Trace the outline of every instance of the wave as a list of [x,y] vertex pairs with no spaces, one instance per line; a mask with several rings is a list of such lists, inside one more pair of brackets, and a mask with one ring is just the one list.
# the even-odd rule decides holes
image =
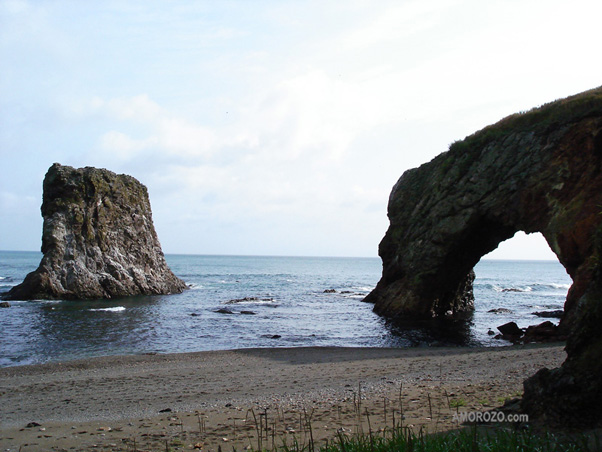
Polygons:
[[557,295],[559,291],[568,291],[571,286],[570,284],[552,283],[534,283],[526,285],[504,285],[492,283],[481,283],[477,282],[474,287],[486,290],[492,290],[499,293],[504,292],[515,292],[519,293],[532,292],[556,292]]
[[18,283],[18,282],[13,279],[12,277],[8,276],[0,276],[0,287],[7,287],[5,288],[13,287],[19,284]]
[[366,294],[364,293],[353,293],[349,294],[343,294],[344,297],[349,298],[363,300],[366,296]]
[[538,310],[563,310],[564,308],[563,304],[547,304],[545,305],[531,305],[531,308]]
[[493,285],[492,289],[498,292],[532,292],[533,290],[534,289],[530,286],[518,287],[510,286],[512,287],[502,287],[497,285]]
[[564,289],[569,290],[571,286],[571,284],[561,284],[551,283],[550,286],[556,289]]
[[239,299],[234,299],[223,302],[223,304],[272,304],[277,301],[272,298],[247,297]]
[[353,286],[352,289],[368,293],[372,291],[374,288],[375,287],[359,286]]
[[[340,296],[344,298],[359,299],[361,300],[364,299],[371,289],[366,287],[351,287],[355,290],[347,290],[327,289],[323,291],[318,292],[314,292],[314,295],[336,295]],[[357,291],[362,289],[362,292]]]
[[7,291],[18,285],[18,283],[6,283],[2,282],[1,284],[0,282],[0,288],[5,289],[3,290]]
[[100,308],[92,308],[87,310],[92,311],[97,311],[116,312],[121,312],[126,310],[126,308],[122,306],[117,306],[119,307]]

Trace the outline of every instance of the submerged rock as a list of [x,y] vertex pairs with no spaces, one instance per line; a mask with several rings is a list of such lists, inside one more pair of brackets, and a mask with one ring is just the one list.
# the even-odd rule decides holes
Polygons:
[[378,249],[384,265],[382,276],[376,287],[364,300],[374,303],[375,312],[394,319],[421,319],[462,314],[472,308],[472,270],[481,258],[518,231],[541,233],[574,282],[568,293],[559,329],[561,333],[568,333],[566,361],[559,370],[542,374],[525,384],[524,408],[534,416],[544,416],[551,405],[580,407],[563,413],[554,412],[554,422],[564,425],[589,425],[602,422],[602,414],[596,401],[602,400],[602,207],[602,87],[548,104],[528,112],[511,116],[451,145],[448,151],[422,166],[405,172],[393,188],[388,205],[389,227]]
[[146,187],[131,176],[119,175],[107,170],[88,167],[77,169],[55,163],[48,171],[44,180],[42,215],[44,219],[42,242],[43,257],[37,270],[27,275],[24,281],[10,290],[6,299],[86,299],[109,298],[143,295],[179,293],[187,288],[184,282],[177,278],[168,267],[152,222],[151,208]]
[[564,311],[562,310],[552,310],[550,311],[541,311],[533,312],[532,314],[539,317],[546,318],[556,318],[560,319],[564,316]]

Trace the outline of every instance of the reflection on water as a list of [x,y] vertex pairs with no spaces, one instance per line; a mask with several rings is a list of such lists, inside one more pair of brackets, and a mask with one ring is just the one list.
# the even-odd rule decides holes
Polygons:
[[[161,302],[160,297],[139,297],[104,301],[96,301],[24,302],[14,306],[11,311],[25,310],[24,315],[16,316],[13,323],[21,338],[26,339],[30,350],[36,350],[36,354],[42,357],[44,361],[61,359],[69,349],[72,358],[125,353],[146,348],[148,344],[152,344],[156,331],[159,310],[158,306]],[[20,361],[25,356],[15,356]]]
[[400,320],[391,320],[386,322],[387,327],[393,336],[397,337],[407,345],[414,346],[471,346],[482,345],[475,340],[472,330],[473,324],[472,315],[465,318],[456,320],[448,319],[416,320],[416,319],[402,321]]
[[[527,323],[539,323],[530,313],[537,310],[562,308],[569,281],[559,263],[478,263],[475,283],[476,311],[472,319],[461,322],[443,321],[405,324],[387,321],[372,312],[372,305],[361,301],[379,280],[382,267],[379,259],[345,258],[301,258],[210,256],[167,256],[168,262],[176,274],[183,278],[193,288],[178,295],[91,301],[50,301],[11,302],[12,307],[0,311],[0,366],[4,366],[117,354],[164,353],[260,347],[327,346],[394,347],[437,345],[505,345],[487,335],[487,330],[515,319]],[[10,280],[18,282],[39,263],[40,253],[0,253],[0,284],[10,285]],[[500,315],[487,312],[501,306],[511,312]],[[233,314],[219,313],[220,308],[228,308]],[[504,288],[520,288],[511,291]]]

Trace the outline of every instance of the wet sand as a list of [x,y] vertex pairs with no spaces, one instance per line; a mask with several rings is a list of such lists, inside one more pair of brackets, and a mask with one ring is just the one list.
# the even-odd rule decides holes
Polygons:
[[293,441],[322,443],[341,434],[377,432],[400,425],[426,428],[430,433],[458,427],[457,413],[482,412],[502,406],[505,400],[522,394],[522,381],[542,367],[558,367],[566,357],[562,343],[496,348],[421,348],[399,349],[367,348],[295,348],[255,349],[178,354],[108,357],[77,361],[0,369],[0,450],[20,451],[65,450],[167,450],[217,450],[218,446],[237,449],[267,447]]

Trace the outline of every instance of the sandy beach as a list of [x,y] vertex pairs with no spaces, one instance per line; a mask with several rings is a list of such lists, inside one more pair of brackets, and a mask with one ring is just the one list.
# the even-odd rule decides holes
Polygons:
[[565,358],[563,343],[495,348],[421,348],[399,349],[367,348],[300,348],[252,349],[184,354],[126,356],[0,369],[0,451],[139,450],[217,450],[219,446],[239,450],[313,440],[317,445],[331,440],[339,434],[378,432],[396,425],[423,427],[432,433],[458,427],[458,413],[491,411],[521,393],[523,380],[543,367],[558,367]]

